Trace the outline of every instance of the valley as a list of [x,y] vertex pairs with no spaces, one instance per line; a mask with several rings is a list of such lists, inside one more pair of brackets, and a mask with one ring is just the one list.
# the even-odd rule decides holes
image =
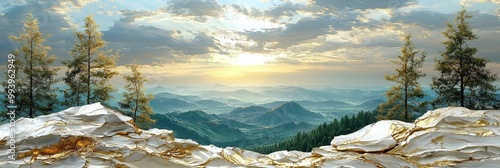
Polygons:
[[167,87],[157,86],[147,90],[156,96],[150,103],[156,114],[152,118],[158,121],[151,126],[157,128],[173,130],[176,137],[194,140],[202,144],[213,144],[219,146],[235,146],[248,149],[260,145],[272,144],[288,138],[300,132],[309,132],[320,124],[347,115],[355,114],[360,111],[374,110],[384,100],[384,90],[339,89],[327,88],[306,88],[291,86],[278,86],[274,87],[266,86],[239,87],[219,85],[199,86],[201,87],[191,86]]

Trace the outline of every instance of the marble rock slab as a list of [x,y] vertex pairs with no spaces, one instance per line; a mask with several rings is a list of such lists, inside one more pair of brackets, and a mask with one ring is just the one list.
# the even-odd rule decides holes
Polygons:
[[309,152],[291,151],[278,151],[267,155],[233,147],[222,148],[211,145],[201,145],[192,140],[175,138],[172,131],[154,128],[147,130],[139,129],[130,118],[103,106],[99,103],[75,107],[59,112],[34,118],[21,118],[16,121],[16,160],[8,159],[9,138],[11,134],[8,123],[0,126],[0,167],[58,167],[62,168],[73,167],[130,167],[134,168],[175,167],[363,167],[494,167],[500,164],[500,110],[469,110],[465,108],[450,107],[429,111],[413,123],[390,120],[380,121],[365,127],[351,134],[334,137],[330,145],[318,147]]

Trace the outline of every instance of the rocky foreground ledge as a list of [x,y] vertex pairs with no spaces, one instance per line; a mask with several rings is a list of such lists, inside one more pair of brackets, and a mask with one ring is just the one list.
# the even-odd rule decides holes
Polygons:
[[174,138],[171,131],[158,129],[142,130],[137,128],[131,118],[104,107],[100,103],[90,105],[70,108],[60,112],[34,118],[21,118],[16,121],[16,160],[9,159],[9,138],[11,134],[8,124],[0,126],[0,167],[133,167],[142,168],[165,167],[340,167],[442,167],[498,167],[500,163],[500,111],[472,111],[465,108],[444,108],[428,112],[413,123],[387,120],[372,124],[352,134],[335,137],[330,146],[315,147],[311,152],[279,151],[267,155],[232,147],[221,148],[213,146],[200,145],[194,141]]

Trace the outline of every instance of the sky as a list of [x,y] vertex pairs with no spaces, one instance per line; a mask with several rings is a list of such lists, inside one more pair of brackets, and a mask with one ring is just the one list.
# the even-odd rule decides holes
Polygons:
[[[90,14],[98,24],[109,49],[120,52],[120,57],[118,71],[123,74],[129,73],[124,65],[135,62],[145,65],[142,70],[149,80],[148,85],[188,85],[211,84],[242,85],[296,85],[319,86],[389,86],[394,84],[384,80],[384,75],[394,73],[395,65],[389,61],[396,59],[402,47],[402,37],[410,33],[416,48],[429,53],[422,69],[428,75],[420,80],[427,87],[432,77],[438,75],[434,70],[434,61],[445,48],[441,43],[446,40],[442,34],[446,27],[446,22],[452,22],[457,12],[464,6],[473,17],[469,22],[479,39],[469,43],[480,51],[475,56],[486,58],[491,61],[487,66],[493,73],[500,73],[500,0],[285,0],[141,0],[1,0],[0,5],[0,51],[4,56],[19,46],[8,39],[8,35],[17,35],[22,29],[22,20],[30,10],[39,20],[41,33],[52,35],[44,44],[53,48],[49,53],[58,56],[54,66],[61,66],[60,62],[71,58],[68,53],[75,43],[74,31],[82,31],[83,19]],[[118,84],[123,83],[120,76],[112,81]],[[7,59],[1,59],[0,64],[5,64]],[[66,70],[61,67],[60,75]]]

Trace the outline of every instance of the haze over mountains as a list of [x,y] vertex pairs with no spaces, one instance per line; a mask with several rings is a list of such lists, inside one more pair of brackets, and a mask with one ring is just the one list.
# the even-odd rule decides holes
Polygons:
[[180,112],[192,110],[202,110],[208,113],[212,113],[219,114],[228,113],[232,110],[239,107],[246,107],[254,105],[269,108],[273,108],[282,104],[287,101],[293,101],[313,112],[321,113],[326,116],[336,117],[362,110],[373,110],[378,104],[372,102],[382,102],[385,98],[385,88],[360,90],[362,89],[335,89],[330,87],[316,88],[308,88],[292,86],[256,86],[240,87],[220,85],[204,85],[202,86],[187,86],[167,87],[159,86],[148,89],[148,92],[155,94],[155,98],[151,103],[154,109],[159,113]]
[[[362,111],[374,110],[385,98],[385,88],[339,89],[328,87],[267,86],[249,86],[201,85],[199,86],[178,86],[174,87],[158,86],[147,88],[147,92],[154,94],[155,98],[149,102],[156,114],[151,117],[159,121],[151,127],[173,130],[176,137],[196,140],[202,144],[215,144],[219,146],[236,146],[244,148],[250,148],[259,145],[274,143],[292,136],[298,132],[309,131],[315,128],[318,124]],[[119,88],[119,92],[113,94],[114,98],[109,104],[116,107],[121,98],[123,89]],[[433,95],[429,93],[427,99],[431,99]]]
[[337,89],[329,87],[322,87],[310,88],[291,86],[246,86],[204,85],[200,86],[180,86],[174,87],[156,86],[146,90],[156,96],[150,103],[156,114],[152,117],[158,121],[153,127],[173,130],[176,137],[192,139],[203,144],[215,144],[221,146],[234,146],[249,148],[257,145],[270,144],[290,137],[298,132],[309,131],[321,123],[331,121],[336,118],[356,113],[363,110],[374,110],[385,98],[385,89]]
[[[329,87],[267,86],[237,86],[215,85],[201,85],[197,86],[155,86],[146,89],[156,97],[149,102],[155,113],[152,118],[159,121],[151,127],[173,130],[176,137],[196,140],[202,144],[214,144],[220,146],[235,146],[245,148],[250,148],[260,145],[275,143],[288,138],[300,132],[310,131],[323,122],[330,122],[337,118],[354,114],[360,111],[368,111],[375,110],[379,104],[385,101],[385,92],[387,88],[347,88],[341,89]],[[110,106],[118,107],[118,103],[121,99],[123,88],[118,88],[118,92],[114,93],[112,101],[108,102]],[[436,95],[430,89],[424,89],[428,95],[423,99],[430,100]]]

